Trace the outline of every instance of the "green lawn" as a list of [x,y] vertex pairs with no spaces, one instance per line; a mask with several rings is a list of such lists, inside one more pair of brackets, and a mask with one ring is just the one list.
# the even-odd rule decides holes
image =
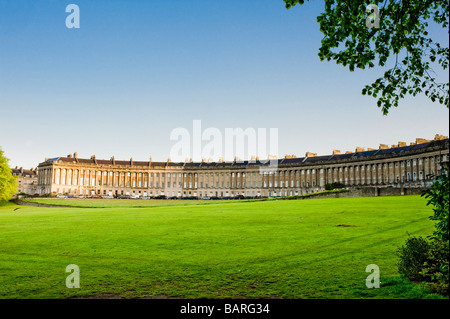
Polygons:
[[[49,205],[77,207],[104,208],[129,207],[135,208],[156,207],[160,206],[162,207],[174,205],[180,206],[187,205],[200,205],[215,203],[217,201],[205,200],[153,200],[131,199],[85,199],[69,198],[65,199],[49,198],[38,198],[36,199],[25,199],[26,202],[36,203]],[[221,203],[225,203],[229,201],[224,201]]]
[[[131,207],[120,200],[110,200],[103,203],[107,208],[93,208],[53,207],[49,208],[18,206],[11,204],[0,206],[0,298],[63,298],[81,296],[164,297],[205,298],[437,298],[418,284],[410,284],[398,275],[395,251],[411,235],[430,235],[434,226],[428,218],[433,212],[421,196],[398,197],[353,198],[247,202],[193,202],[189,205],[180,201],[143,201],[150,207]],[[369,263],[379,265],[381,275],[381,289],[369,289],[365,287],[366,267]],[[66,268],[70,263],[80,266],[81,288],[71,290],[65,286]],[[91,199],[83,203],[93,203]]]

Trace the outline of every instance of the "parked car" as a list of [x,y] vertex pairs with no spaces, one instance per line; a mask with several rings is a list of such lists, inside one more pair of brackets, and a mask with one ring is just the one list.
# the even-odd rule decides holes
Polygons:
[[210,200],[210,197],[209,196],[206,196],[202,197],[202,200]]
[[104,195],[103,194],[102,199],[113,199],[114,197],[110,195]]
[[63,195],[57,195],[56,198],[63,199],[67,198],[67,196]]
[[246,198],[242,195],[237,195],[233,198],[236,199],[243,199]]
[[167,199],[167,196],[163,195],[159,195],[154,198],[156,199]]
[[220,200],[220,198],[216,196],[213,196],[209,199],[214,200]]
[[175,196],[173,196],[168,199],[172,200],[176,200],[179,198]]
[[130,196],[128,195],[119,195],[118,194],[117,199],[130,199]]

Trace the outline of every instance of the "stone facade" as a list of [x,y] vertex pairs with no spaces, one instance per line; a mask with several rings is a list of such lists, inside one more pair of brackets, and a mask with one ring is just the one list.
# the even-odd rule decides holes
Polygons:
[[298,158],[292,155],[277,160],[276,170],[270,169],[269,165],[256,159],[252,161],[186,162],[182,163],[143,161],[120,161],[113,158],[109,160],[100,160],[93,156],[89,159],[78,158],[77,154],[48,159],[39,164],[38,194],[67,194],[77,196],[129,195],[139,197],[164,195],[168,197],[234,197],[239,195],[248,196],[286,196],[306,194],[324,190],[326,184],[336,182],[352,187],[399,187],[404,188],[423,187],[430,183],[433,175],[439,175],[443,166],[448,165],[449,141],[447,137],[438,135],[432,140],[419,139],[409,145],[403,142],[390,146],[382,144],[378,149],[364,149],[359,147],[353,152],[342,153],[338,150],[334,150],[332,155],[322,156],[308,152],[305,157]]
[[37,170],[33,168],[29,170],[25,170],[21,167],[16,167],[11,170],[14,177],[15,175],[17,179],[18,189],[18,193],[24,193],[30,195],[34,195],[38,193],[38,189],[37,187],[38,181],[38,177]]

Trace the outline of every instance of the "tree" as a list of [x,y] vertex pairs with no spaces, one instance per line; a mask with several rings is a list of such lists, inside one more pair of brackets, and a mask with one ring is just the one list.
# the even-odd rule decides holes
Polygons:
[[428,200],[427,205],[432,205],[433,207],[434,215],[429,218],[435,222],[434,238],[440,240],[446,241],[448,244],[449,240],[449,172],[447,168],[444,168],[440,177],[434,182],[430,188],[424,191],[422,195]]
[[0,147],[0,202],[11,199],[11,196],[17,192],[17,182],[16,178],[12,175],[12,171],[8,165],[9,159],[6,158],[2,149]]
[[[448,30],[449,24],[449,0],[351,0],[325,0],[325,12],[318,16],[317,21],[320,25],[320,30],[324,34],[318,54],[321,60],[334,60],[338,64],[349,67],[349,70],[374,68],[376,63],[381,67],[386,68],[389,61],[393,66],[385,71],[384,76],[379,78],[373,83],[364,87],[361,94],[378,98],[377,104],[382,110],[383,114],[387,115],[391,107],[397,107],[399,100],[407,95],[415,96],[420,93],[424,93],[432,102],[437,101],[449,108],[449,83],[440,83],[436,78],[436,74],[432,68],[446,70],[449,64],[449,48],[434,40],[429,36],[430,26],[434,24]],[[305,0],[284,0],[287,10],[297,4],[303,5]],[[379,25],[374,24],[379,21]]]

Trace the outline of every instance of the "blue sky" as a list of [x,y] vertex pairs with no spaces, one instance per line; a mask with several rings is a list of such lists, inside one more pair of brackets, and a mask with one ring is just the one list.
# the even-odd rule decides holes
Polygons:
[[[180,126],[192,130],[193,120],[202,120],[202,128],[278,128],[279,142],[278,153],[302,156],[308,151],[329,155],[333,149],[354,150],[356,146],[377,148],[380,143],[394,144],[400,141],[412,142],[416,137],[431,138],[437,133],[449,135],[448,109],[423,97],[407,98],[386,117],[377,107],[375,99],[361,95],[361,89],[381,75],[383,70],[377,69],[351,72],[333,62],[320,62],[317,55],[322,35],[315,19],[323,9],[323,2],[315,1],[286,11],[282,0],[183,0],[115,1],[0,0],[0,141],[0,145],[10,159],[11,166],[35,167],[47,157],[63,156],[75,152],[81,157],[107,158],[145,160],[152,156],[153,160],[166,160],[174,143],[169,137],[172,130]],[[81,29],[69,29],[65,27],[66,5],[76,3],[80,7]],[[434,36],[448,44],[448,33],[444,30],[434,29]],[[440,79],[448,81],[448,75],[444,73]]]

